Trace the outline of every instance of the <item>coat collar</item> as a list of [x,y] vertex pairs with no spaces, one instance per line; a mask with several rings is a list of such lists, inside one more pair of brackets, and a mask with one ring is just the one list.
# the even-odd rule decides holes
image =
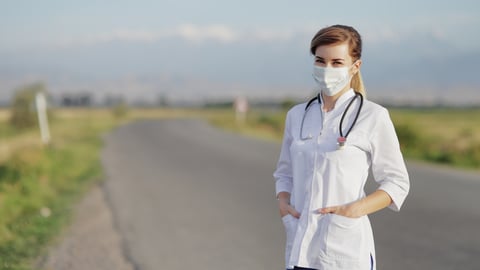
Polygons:
[[[334,111],[338,108],[343,107],[342,105],[348,100],[352,97],[355,96],[355,93],[352,87],[349,90],[344,93],[339,97],[335,103],[334,108],[331,110]],[[321,93],[319,96],[321,100],[320,104],[324,104],[323,97],[323,96]],[[322,108],[321,108],[322,110],[324,109]]]

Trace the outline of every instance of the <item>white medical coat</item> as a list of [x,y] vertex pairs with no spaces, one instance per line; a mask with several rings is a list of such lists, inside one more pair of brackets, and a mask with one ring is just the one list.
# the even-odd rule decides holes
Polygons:
[[[319,208],[347,204],[365,197],[364,187],[371,167],[374,179],[379,185],[378,189],[386,191],[394,202],[388,207],[398,212],[409,190],[409,179],[393,124],[386,109],[365,99],[359,118],[348,137],[344,149],[338,149],[337,140],[339,136],[339,123],[347,105],[356,94],[351,88],[338,99],[334,109],[328,112],[322,112],[319,101],[312,103],[306,115],[303,128],[303,136],[312,138],[301,140],[300,133],[302,118],[305,112],[306,103],[295,106],[287,114],[283,142],[279,159],[274,176],[276,183],[276,193],[287,192],[291,193],[290,204],[302,214],[299,220],[288,214],[282,218],[286,231],[286,267],[300,266],[322,270],[327,269],[370,270],[372,263],[375,269],[375,253],[373,235],[368,217],[353,218],[332,214],[321,215],[316,212]],[[343,135],[350,128],[361,100],[357,98],[348,111],[343,122]]]

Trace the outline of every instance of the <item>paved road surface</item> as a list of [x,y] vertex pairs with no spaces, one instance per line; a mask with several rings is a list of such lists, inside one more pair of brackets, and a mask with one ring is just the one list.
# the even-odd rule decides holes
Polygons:
[[[105,186],[106,195],[112,207],[117,227],[123,238],[125,253],[138,270],[171,269],[228,269],[232,270],[261,269],[283,269],[283,229],[276,206],[272,176],[280,145],[246,138],[211,128],[206,123],[192,120],[165,120],[161,121],[141,121],[120,128],[108,136],[103,158],[107,179]],[[386,210],[371,216],[376,239],[379,269],[480,269],[480,210],[480,175],[464,173],[424,165],[410,164],[409,169],[412,180],[412,191],[401,213]]]

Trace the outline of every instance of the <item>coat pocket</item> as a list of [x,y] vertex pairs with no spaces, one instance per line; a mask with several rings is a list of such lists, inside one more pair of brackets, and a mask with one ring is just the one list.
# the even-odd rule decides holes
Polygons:
[[360,259],[365,251],[365,236],[363,235],[362,224],[362,218],[351,218],[334,214],[329,215],[330,221],[328,227],[326,249],[326,255],[331,258],[349,261],[356,261]]
[[294,267],[289,264],[291,252],[297,229],[298,219],[289,214],[288,214],[282,217],[282,221],[284,225],[286,234],[285,256],[286,269],[287,268],[292,268]]

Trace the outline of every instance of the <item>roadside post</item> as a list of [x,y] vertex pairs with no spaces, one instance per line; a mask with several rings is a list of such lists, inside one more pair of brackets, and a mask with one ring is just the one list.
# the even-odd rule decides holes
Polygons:
[[47,146],[50,142],[50,133],[48,124],[47,111],[47,104],[45,96],[46,95],[42,92],[37,92],[35,100],[36,100],[36,104],[38,119],[40,130],[42,142]]
[[237,123],[241,124],[245,123],[246,117],[249,107],[247,98],[243,97],[237,97],[235,100],[233,105],[234,105],[236,120]]

